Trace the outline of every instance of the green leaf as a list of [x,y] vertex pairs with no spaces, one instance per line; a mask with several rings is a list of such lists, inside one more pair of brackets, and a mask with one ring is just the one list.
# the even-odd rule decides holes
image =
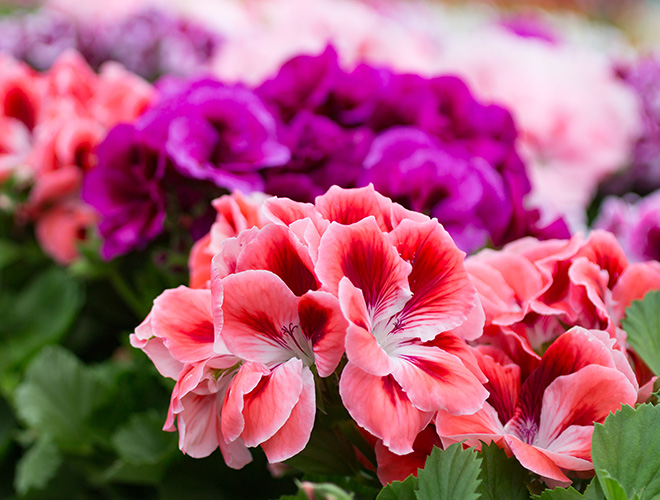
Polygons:
[[92,444],[89,438],[91,434],[87,419],[107,395],[109,388],[95,372],[81,363],[73,354],[59,346],[48,346],[42,350],[38,356],[34,358],[26,370],[25,379],[16,391],[14,401],[19,418],[40,435],[49,434],[61,448],[83,453],[91,449]]
[[13,242],[8,240],[2,239],[0,242],[0,269],[2,269],[13,263],[19,259],[21,254],[20,246]]
[[[624,489],[619,482],[615,479],[611,477],[607,471],[600,471],[599,475],[599,479],[605,496],[607,500],[629,500],[627,495]],[[637,494],[634,499],[638,500]]]
[[640,499],[651,499],[660,496],[660,406],[644,404],[634,409],[629,406],[624,406],[614,414],[610,414],[603,424],[596,424],[592,440],[592,458],[596,472],[605,491],[612,487],[609,483],[603,484],[606,480],[613,479],[624,489],[627,496],[631,499],[637,493]]
[[509,500],[527,500],[531,497],[524,483],[530,478],[527,470],[513,457],[507,457],[505,452],[492,442],[488,447],[484,443],[479,454],[482,460],[480,476],[481,482],[478,489],[482,500],[497,500],[505,498]]
[[0,338],[4,340],[0,346],[0,373],[26,360],[48,344],[57,342],[67,330],[75,318],[82,304],[82,292],[78,283],[62,269],[52,268],[37,276],[18,293],[5,293],[0,296],[0,313],[2,317],[0,324]]
[[44,488],[55,475],[62,462],[62,458],[59,449],[49,436],[43,436],[25,453],[17,463],[14,484],[16,490],[20,495],[24,495],[31,490]]
[[626,310],[626,316],[622,321],[622,325],[627,334],[627,341],[632,346],[635,351],[655,374],[660,376],[660,291],[649,291],[642,301],[634,301]]
[[128,422],[113,435],[112,442],[119,456],[124,462],[134,465],[142,465],[155,464],[163,459],[176,448],[176,435],[162,430],[163,417],[155,412],[143,414],[132,414]]
[[418,476],[417,500],[479,500],[478,490],[480,482],[479,477],[481,460],[473,449],[464,450],[461,443],[455,443],[445,450],[435,447],[427,459],[424,469],[420,469]]
[[403,482],[399,481],[394,481],[383,488],[376,498],[376,500],[416,500],[416,494],[415,492],[417,488],[418,482],[416,477],[410,474]]
[[535,495],[534,498],[536,500],[580,500],[584,499],[584,496],[572,487],[567,488],[563,488],[557,487],[558,488],[544,490],[540,495]]
[[323,425],[315,425],[308,443],[304,450],[297,455],[289,459],[285,463],[308,474],[331,475],[352,475],[357,469],[355,454],[350,443],[341,432]]

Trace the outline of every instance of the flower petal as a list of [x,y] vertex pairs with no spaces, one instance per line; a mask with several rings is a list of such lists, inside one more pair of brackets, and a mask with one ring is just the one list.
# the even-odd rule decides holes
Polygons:
[[298,304],[298,312],[300,320],[300,327],[304,336],[310,340],[314,354],[314,362],[321,377],[327,377],[333,372],[339,363],[344,352],[344,340],[348,324],[341,311],[338,299],[327,292],[311,291],[301,297]]
[[315,387],[313,375],[308,368],[303,368],[301,373],[302,379],[302,389],[299,400],[294,407],[289,418],[273,437],[265,441],[261,445],[270,463],[280,462],[292,457],[304,449],[309,440],[314,423],[315,413]]
[[236,265],[236,272],[248,270],[267,270],[279,276],[295,295],[300,296],[309,290],[316,290],[318,286],[313,270],[313,263],[307,250],[290,230],[284,226],[270,224],[261,229],[257,235],[246,245],[238,257]]
[[412,266],[400,258],[396,249],[389,241],[386,234],[381,231],[373,217],[369,217],[361,221],[347,226],[336,223],[332,223],[321,238],[318,261],[316,267],[317,275],[326,290],[337,295],[339,283],[343,277],[347,277],[353,285],[361,290],[374,324],[380,319],[390,317],[402,309],[410,294],[407,278]]
[[245,360],[270,364],[282,363],[295,355],[298,351],[290,344],[291,338],[287,333],[299,328],[298,309],[298,299],[278,276],[268,271],[250,270],[225,277],[221,281],[223,297],[221,306],[223,318],[223,325],[219,334],[231,353]]
[[182,286],[175,289],[167,290],[154,300],[154,304],[151,316],[151,327],[154,335],[163,339],[164,343],[174,358],[183,363],[195,363],[213,356],[214,329],[211,296],[211,291],[206,289],[192,289]]
[[370,183],[367,187],[347,189],[334,185],[324,194],[316,198],[315,203],[316,208],[321,215],[329,221],[347,225],[358,222],[370,216],[374,217],[381,231],[388,231],[392,230],[391,213],[392,201],[381,195],[374,188]]
[[431,420],[433,413],[421,411],[414,407],[402,389],[392,376],[379,377],[370,374],[362,370],[350,361],[343,370],[339,387],[342,400],[352,418],[362,427],[378,438],[382,439],[384,445],[396,454],[406,454],[413,451],[412,445],[417,435]]
[[434,346],[408,345],[397,349],[391,353],[392,367],[392,374],[394,378],[401,386],[412,403],[422,411],[435,411],[442,409],[457,415],[472,414],[482,408],[488,394],[479,380],[472,372],[465,367],[459,358]]
[[[435,219],[424,223],[405,220],[390,233],[391,240],[398,250],[400,257],[412,265],[408,279],[412,296],[405,305],[399,317],[408,331],[414,330],[417,336],[423,340],[431,340],[439,333],[456,327],[465,322],[469,313],[476,305],[476,292],[470,281],[463,264],[465,254],[458,249],[449,235]],[[480,332],[475,332],[472,338],[479,336]]]

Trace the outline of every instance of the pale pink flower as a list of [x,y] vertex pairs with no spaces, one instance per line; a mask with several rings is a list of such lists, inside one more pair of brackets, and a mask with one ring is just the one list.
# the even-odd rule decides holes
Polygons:
[[535,38],[522,38],[498,26],[482,27],[478,30],[445,39],[444,50],[437,69],[454,73],[464,78],[472,90],[482,98],[506,106],[512,113],[520,134],[520,153],[527,166],[532,186],[531,204],[542,207],[549,220],[557,213],[566,215],[574,230],[584,228],[586,209],[600,181],[626,164],[641,127],[639,105],[632,90],[617,78],[612,63],[603,53],[569,43],[551,43]]

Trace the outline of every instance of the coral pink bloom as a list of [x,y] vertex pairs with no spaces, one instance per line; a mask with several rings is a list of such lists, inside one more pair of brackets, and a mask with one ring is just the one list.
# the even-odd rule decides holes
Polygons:
[[0,115],[9,118],[16,120],[21,123],[30,131],[35,127],[43,98],[43,82],[39,75],[23,63],[17,61],[5,54],[0,54]]
[[564,472],[571,471],[589,471],[593,469],[590,457],[593,422],[602,422],[610,412],[615,411],[623,404],[633,405],[637,397],[637,384],[631,369],[623,353],[613,348],[614,340],[605,332],[574,327],[556,339],[549,347],[536,367],[528,377],[521,377],[521,369],[495,348],[482,347],[478,357],[480,366],[489,381],[485,386],[490,394],[483,409],[471,415],[455,416],[444,410],[438,412],[435,421],[437,431],[445,444],[465,440],[469,446],[480,446],[480,440],[489,443],[493,440],[510,455],[514,454],[523,466],[553,483],[566,485],[571,482]]
[[[383,441],[384,445],[397,454],[410,453],[416,436],[428,424],[435,410],[442,408],[457,414],[473,413],[481,407],[487,394],[477,376],[465,365],[461,357],[470,358],[466,344],[460,356],[443,348],[442,343],[434,344],[438,335],[463,325],[477,304],[476,295],[463,266],[463,255],[437,221],[417,222],[405,219],[389,233],[382,232],[383,222],[371,215],[355,224],[349,212],[334,208],[333,218],[344,220],[348,225],[332,222],[321,238],[316,272],[325,290],[338,295],[344,315],[349,321],[346,339],[347,364],[340,380],[340,393],[345,406],[358,424]],[[478,323],[462,332],[465,338],[476,338],[482,333]]]
[[[308,442],[315,416],[315,385],[310,366],[315,365],[321,377],[326,377],[334,371],[343,354],[343,341],[347,324],[340,311],[338,300],[328,292],[311,290],[297,297],[290,288],[291,284],[302,283],[296,271],[297,266],[292,266],[293,273],[283,279],[272,272],[263,270],[248,270],[213,280],[212,285],[219,339],[235,355],[245,361],[228,391],[223,408],[222,433],[227,442],[242,438],[246,446],[261,446],[270,462],[282,461],[300,452]],[[265,240],[259,246],[263,257],[277,260],[277,256],[271,256]],[[262,232],[269,228],[284,229],[280,226],[267,226]],[[246,257],[251,263],[258,254]]]
[[235,191],[230,195],[225,195],[213,201],[212,204],[217,213],[216,220],[209,233],[194,244],[190,254],[189,263],[191,288],[199,288],[208,287],[211,276],[211,263],[213,256],[221,251],[223,242],[228,239],[237,236],[242,231],[253,227],[262,228],[267,222],[261,212],[261,207],[266,196],[259,193],[246,196],[239,191]]
[[180,450],[194,457],[206,457],[219,446],[227,465],[239,469],[251,460],[250,453],[239,439],[229,443],[224,440],[220,431],[221,411],[227,388],[236,374],[241,360],[232,355],[215,339],[210,290],[194,290],[182,286],[176,289],[168,290],[155,299],[152,311],[131,337],[131,344],[145,352],[162,375],[177,380],[173,391],[167,420],[163,429],[170,431],[175,431],[174,421],[178,424]]

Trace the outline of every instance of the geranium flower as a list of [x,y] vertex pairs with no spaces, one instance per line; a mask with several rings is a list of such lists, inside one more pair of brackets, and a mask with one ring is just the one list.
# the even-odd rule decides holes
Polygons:
[[633,373],[623,353],[613,348],[615,341],[605,332],[575,327],[555,339],[529,376],[521,375],[521,368],[497,349],[481,347],[478,355],[479,365],[488,379],[486,386],[489,392],[488,400],[482,409],[472,415],[455,416],[444,410],[438,411],[435,420],[436,429],[445,444],[464,441],[471,446],[480,447],[482,441],[488,444],[493,440],[510,455],[514,455],[524,467],[538,474],[552,484],[566,485],[571,483],[565,472],[572,471],[591,471],[593,467],[590,456],[593,422],[603,422],[608,414],[617,410],[624,404],[635,405],[638,387]]

